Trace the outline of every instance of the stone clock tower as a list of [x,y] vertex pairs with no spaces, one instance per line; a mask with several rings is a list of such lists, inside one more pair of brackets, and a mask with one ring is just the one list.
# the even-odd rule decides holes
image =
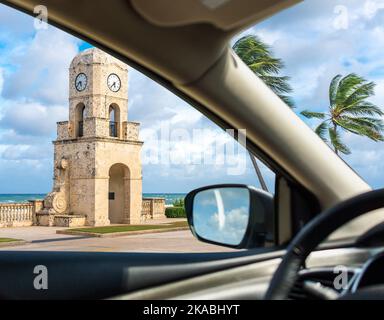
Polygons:
[[82,52],[72,60],[69,70],[69,121],[59,122],[57,126],[57,140],[53,142],[54,146],[54,183],[53,190],[46,198],[44,202],[44,209],[46,214],[55,216],[55,220],[60,216],[85,217],[85,224],[93,226],[106,225],[113,223],[140,223],[142,204],[142,172],[140,155],[142,142],[138,140],[139,128],[139,123],[128,122],[128,92],[127,83],[128,71],[127,66],[118,60],[98,49],[92,48]]

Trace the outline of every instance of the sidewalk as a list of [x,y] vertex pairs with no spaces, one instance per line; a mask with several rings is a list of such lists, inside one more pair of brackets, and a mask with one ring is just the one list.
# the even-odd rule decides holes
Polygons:
[[[0,237],[22,239],[28,241],[29,243],[17,246],[0,248],[1,251],[7,250],[16,251],[66,251],[101,252],[165,252],[169,253],[194,252],[223,252],[234,251],[231,249],[217,246],[201,242],[194,238],[189,230],[183,231],[175,231],[159,233],[152,233],[136,235],[122,236],[114,238],[105,238],[87,237],[76,235],[55,234],[57,230],[65,230],[69,228],[33,226],[31,227],[0,228]],[[180,221],[180,219],[168,219],[161,221],[157,221],[157,223],[164,223],[172,221]],[[147,224],[153,224],[152,220]]]
[[[63,227],[57,227],[35,226],[31,226],[29,227],[20,227],[4,228],[0,228],[0,237],[5,238],[12,238],[25,240],[29,242],[31,241],[53,239],[58,239],[72,237],[76,236],[72,236],[60,234],[56,234],[56,230],[67,230],[71,228]],[[175,218],[165,219],[153,220],[149,220],[143,223],[146,224],[161,224],[174,222],[179,221],[183,221],[186,219]]]
[[56,234],[56,230],[68,229],[64,227],[55,227],[33,226],[29,227],[18,227],[4,228],[0,228],[0,237],[5,238],[12,238],[25,240],[29,242],[39,240],[56,239],[67,238],[69,235],[62,235]]

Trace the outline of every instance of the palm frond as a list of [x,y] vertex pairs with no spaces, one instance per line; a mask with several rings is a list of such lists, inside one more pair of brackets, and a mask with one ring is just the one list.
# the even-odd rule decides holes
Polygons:
[[323,141],[327,142],[326,134],[329,127],[327,122],[325,121],[323,121],[316,127],[315,132]]
[[[236,53],[248,66],[257,61],[261,61],[268,57],[272,57],[272,54],[270,50],[269,46],[262,42],[257,36],[253,35],[247,35],[237,40],[233,47],[233,49]],[[278,70],[283,67],[281,60],[278,60],[276,66]]]
[[326,114],[321,112],[314,112],[306,110],[304,110],[300,112],[300,114],[307,118],[312,119],[310,118],[324,119],[326,116]]
[[278,74],[283,65],[281,60],[270,56],[261,56],[253,62],[249,64],[248,65],[251,70],[258,75],[267,74],[271,73],[274,74]]
[[383,141],[384,139],[383,135],[381,133],[384,127],[384,124],[379,119],[365,118],[358,118],[345,117],[337,119],[337,124],[344,129],[348,131],[361,136],[365,136],[375,141]]
[[348,96],[343,104],[346,106],[353,105],[357,102],[362,101],[373,95],[374,95],[374,89],[376,85],[374,82],[366,82],[359,86],[357,86],[355,90]]
[[291,98],[285,95],[286,94],[293,90],[289,84],[289,77],[283,76],[279,76],[280,70],[285,66],[281,59],[274,57],[272,52],[269,46],[261,41],[256,35],[246,35],[237,40],[233,46],[235,52],[252,71],[254,73],[283,100],[292,108],[294,104]]
[[351,152],[349,148],[344,144],[341,141],[341,140],[340,136],[335,128],[329,128],[329,134],[332,146],[334,147],[335,151],[339,151],[344,154],[350,154]]
[[383,116],[384,112],[377,106],[369,102],[365,101],[362,101],[354,105],[341,109],[340,114],[343,115],[348,114],[358,116]]
[[367,81],[363,78],[353,73],[351,73],[344,77],[339,81],[339,84],[337,90],[335,102],[336,102],[335,105],[343,106],[348,96],[349,97],[356,89],[356,87],[366,82]]
[[361,104],[365,104],[366,103],[366,99],[370,97],[371,96],[361,96],[359,97],[354,99],[354,100],[347,104],[341,104],[338,109],[339,112],[343,112],[346,109],[352,108],[357,105]]
[[259,75],[260,79],[264,81],[265,84],[273,90],[276,94],[287,93],[291,92],[293,90],[292,89],[288,82],[289,81],[289,77],[284,76],[264,75]]
[[279,99],[283,100],[290,108],[295,108],[295,103],[293,99],[292,98],[292,97],[286,95],[280,94],[277,95],[281,98]]
[[338,74],[340,75],[336,75],[332,80],[329,89],[329,100],[330,106],[333,108],[335,106],[336,102],[336,98],[338,85],[340,80],[342,77],[342,75]]
[[268,54],[270,53],[270,49],[268,45],[261,41],[261,40],[258,36],[249,34],[244,36],[237,40],[233,46],[233,48],[236,53],[239,52],[241,53],[252,52],[252,50],[255,50],[259,52],[264,54]]
[[379,132],[383,130],[384,128],[384,124],[383,120],[377,118],[365,117],[345,117],[347,120],[358,125],[361,125],[370,128]]

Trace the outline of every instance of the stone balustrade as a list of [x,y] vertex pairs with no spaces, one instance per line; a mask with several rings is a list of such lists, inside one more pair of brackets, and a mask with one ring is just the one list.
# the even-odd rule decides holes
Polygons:
[[142,203],[142,213],[141,220],[144,221],[151,219],[158,219],[165,218],[165,199],[163,198],[143,198]]
[[59,140],[63,140],[70,139],[70,125],[69,121],[64,121],[60,122],[57,122],[57,139]]
[[[84,120],[84,137],[113,137],[124,140],[134,141],[138,141],[139,135],[140,123],[127,121],[121,122],[112,122],[108,119],[93,117]],[[115,127],[110,128],[112,124]],[[112,135],[112,131],[116,133]]]
[[36,201],[31,201],[27,203],[0,203],[0,227],[11,227],[30,226],[34,224],[35,214],[37,210],[39,210],[42,205],[42,201],[38,200]]
[[[111,128],[110,127],[111,123],[108,119],[93,117],[89,117],[84,120],[83,127],[83,137],[109,137],[111,136],[110,132]],[[115,129],[117,134],[116,137],[123,140],[138,141],[139,137],[140,123],[136,122],[125,121],[121,123],[116,122],[116,127]],[[76,126],[68,121],[62,121],[57,123],[57,140],[66,140],[74,138],[72,129]]]
[[139,133],[140,123],[136,122],[124,122],[122,123],[123,137],[121,137],[125,140],[137,141],[139,138]]
[[[36,215],[43,207],[43,200],[32,200],[27,203],[0,203],[0,227],[11,227],[30,226],[36,224]],[[142,207],[141,220],[144,221],[152,219],[158,219],[165,218],[165,198],[143,198],[142,203]],[[76,216],[71,216],[69,217],[73,218]]]

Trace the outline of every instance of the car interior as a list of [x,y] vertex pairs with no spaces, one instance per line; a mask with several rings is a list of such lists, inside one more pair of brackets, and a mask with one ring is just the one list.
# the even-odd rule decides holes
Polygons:
[[[188,222],[194,236],[201,241],[231,247],[238,251],[210,253],[141,253],[0,251],[0,299],[97,299],[130,300],[140,299],[283,300],[384,299],[384,279],[381,271],[384,263],[383,246],[384,224],[384,190],[374,190],[350,167],[339,157],[274,93],[249,69],[230,47],[230,40],[246,28],[273,15],[297,4],[301,0],[200,0],[173,1],[169,0],[93,0],[89,11],[90,0],[0,0],[4,4],[32,16],[35,5],[46,5],[49,9],[49,23],[109,53],[159,83],[195,108],[223,129],[247,128],[246,147],[276,173],[274,196],[247,185],[224,185],[206,186],[190,192],[185,200]],[[204,197],[224,197],[232,190],[246,206],[243,229],[239,238],[226,242],[212,234],[205,234],[202,202]],[[44,264],[50,269],[50,290],[34,290],[30,280],[32,266]],[[335,277],[340,274],[341,286],[334,286]],[[235,206],[236,202],[223,199],[224,205]]]

